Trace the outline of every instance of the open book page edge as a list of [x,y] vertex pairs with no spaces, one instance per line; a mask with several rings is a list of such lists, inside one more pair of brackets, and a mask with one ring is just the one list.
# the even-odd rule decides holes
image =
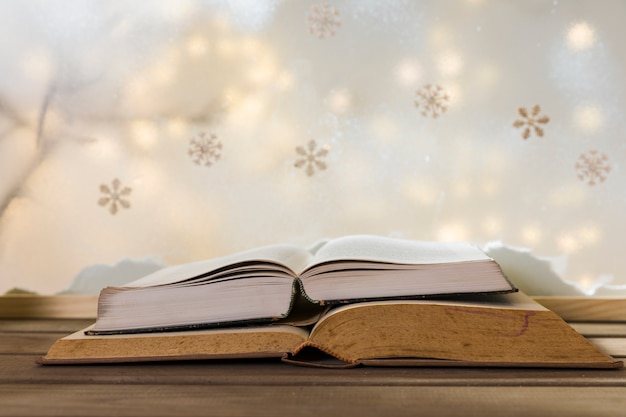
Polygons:
[[[202,296],[203,291],[211,290],[208,286],[201,286],[198,290],[176,287],[156,287],[136,288],[131,291],[125,291],[119,288],[111,287],[106,288],[102,291],[98,301],[98,316],[95,323],[89,332],[93,335],[130,334],[152,333],[219,328],[238,327],[246,325],[260,325],[276,323],[281,321],[285,324],[302,325],[312,324],[312,320],[319,318],[323,308],[321,305],[316,305],[303,296],[299,278],[293,278],[290,284],[289,294],[279,299],[273,298],[271,303],[267,301],[259,301],[256,307],[265,309],[262,311],[257,309],[253,314],[232,316],[228,318],[223,316],[218,320],[214,313],[224,311],[219,308],[219,304],[211,304],[214,315],[209,318],[207,314],[206,296]],[[188,298],[185,310],[176,309],[169,315],[170,321],[139,320],[136,318],[147,317],[151,319],[151,315],[125,314],[121,320],[119,315],[111,317],[107,312],[109,304],[117,298],[122,298],[123,302],[116,301],[117,305],[130,306],[145,301],[148,295],[170,294],[176,291],[191,291],[196,299],[200,300],[202,304],[201,309],[191,308],[192,304]],[[235,305],[234,302],[244,300],[244,298],[239,298],[224,304],[225,308]],[[188,315],[184,318],[174,315],[176,311],[183,311]],[[247,302],[257,302],[259,295],[254,292],[253,300]],[[247,290],[248,286],[243,282],[235,282]],[[148,304],[153,310],[157,302],[153,301]],[[267,307],[277,307],[268,312]],[[242,313],[241,309],[236,309],[232,311]],[[224,302],[225,298],[219,298],[219,302]],[[283,307],[278,309],[279,301]],[[162,309],[161,303],[157,307]]]
[[471,261],[493,261],[479,247],[467,242],[442,242],[418,241],[371,235],[351,235],[328,240],[317,248],[307,268],[309,269],[317,264],[343,260],[364,261],[397,264],[426,264]]
[[254,261],[273,263],[289,269],[295,277],[295,272],[303,269],[309,262],[312,255],[310,251],[299,246],[284,244],[277,244],[260,247],[217,258],[166,267],[153,273],[127,284],[125,287],[142,287],[172,284],[184,280],[209,273],[213,271]]

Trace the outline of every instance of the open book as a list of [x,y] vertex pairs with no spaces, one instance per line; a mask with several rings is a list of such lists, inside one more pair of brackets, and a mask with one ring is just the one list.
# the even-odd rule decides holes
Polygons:
[[[504,276],[498,264],[473,244],[465,243],[422,242],[365,235],[355,235],[325,241],[310,249],[289,245],[271,245],[220,258],[166,268],[123,287],[109,287],[102,290],[99,299],[97,323],[90,330],[90,334],[104,334],[204,328],[235,324],[268,322],[284,319],[291,314],[298,299],[313,305],[324,306],[361,301],[420,298],[440,295],[515,292],[516,288]],[[309,323],[314,321],[321,309],[309,308]],[[300,315],[297,320],[307,320]]]
[[228,328],[90,336],[87,329],[58,340],[39,362],[45,364],[98,363],[173,360],[276,357],[286,362],[315,366],[346,367],[359,365],[384,366],[484,366],[616,368],[624,365],[600,351],[555,314],[521,292],[497,295],[484,295],[415,300],[374,301],[336,306],[322,315],[312,327],[299,327],[281,324]]

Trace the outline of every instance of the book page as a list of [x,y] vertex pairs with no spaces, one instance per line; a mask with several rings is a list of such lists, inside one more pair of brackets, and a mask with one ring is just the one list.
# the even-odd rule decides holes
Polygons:
[[301,271],[308,263],[312,255],[307,249],[292,245],[279,244],[266,246],[249,250],[218,258],[167,267],[130,283],[125,287],[144,287],[171,284],[202,275],[231,266],[235,267],[241,263],[254,261],[271,263],[283,266],[289,274],[295,277],[294,271]]
[[330,240],[318,249],[312,258],[310,266],[325,262],[344,260],[363,260],[389,263],[406,264],[428,264],[485,260],[491,259],[475,245],[464,242],[439,242],[417,241],[367,235],[353,235]]
[[455,296],[451,297],[439,296],[441,297],[413,300],[394,300],[372,301],[347,304],[338,306],[331,309],[317,321],[316,326],[328,318],[343,311],[358,308],[368,307],[380,305],[441,305],[459,309],[468,308],[534,311],[549,311],[548,309],[520,291],[507,294],[491,294]]

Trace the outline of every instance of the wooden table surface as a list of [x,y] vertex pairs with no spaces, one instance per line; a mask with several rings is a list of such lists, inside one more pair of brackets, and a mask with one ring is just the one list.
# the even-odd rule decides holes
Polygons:
[[[424,416],[560,416],[626,416],[626,370],[595,370],[416,368],[390,368],[320,369],[292,366],[273,360],[219,361],[110,365],[40,366],[33,361],[36,356],[44,354],[56,339],[88,325],[91,320],[69,319],[0,319],[0,416],[283,416]],[[626,328],[626,323],[612,326],[620,331]],[[594,325],[587,325],[586,331],[593,333]]]

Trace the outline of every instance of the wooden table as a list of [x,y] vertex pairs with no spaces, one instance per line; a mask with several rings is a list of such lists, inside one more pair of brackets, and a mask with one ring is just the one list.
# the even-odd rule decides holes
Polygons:
[[214,416],[362,416],[499,416],[608,416],[613,417],[626,416],[626,369],[612,370],[487,369],[387,368],[362,368],[338,370],[296,367],[271,360],[264,360],[80,366],[42,366],[35,364],[34,357],[43,354],[56,339],[91,324],[91,320],[69,319],[0,319],[0,416]]

